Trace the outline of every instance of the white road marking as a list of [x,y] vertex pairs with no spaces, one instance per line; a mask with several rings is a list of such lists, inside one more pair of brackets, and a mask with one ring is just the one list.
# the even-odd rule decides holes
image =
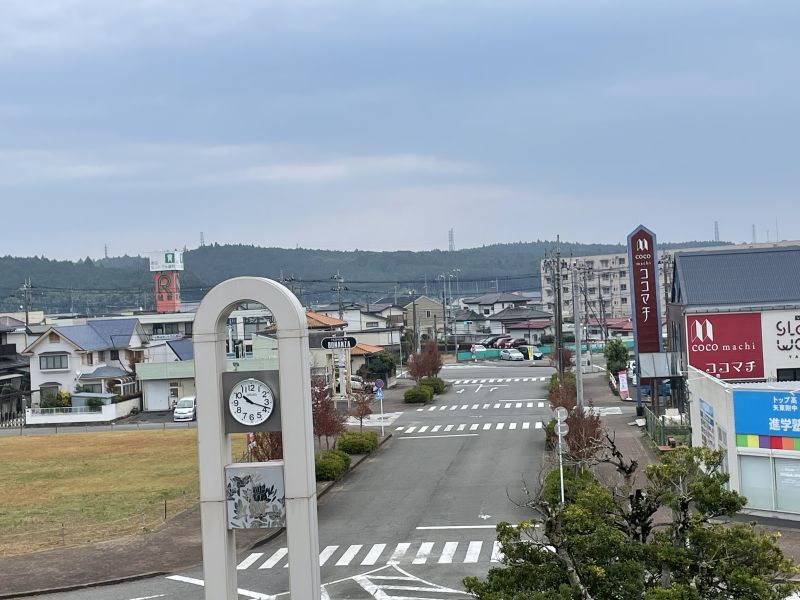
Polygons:
[[464,410],[468,408],[470,406],[466,404],[465,404],[461,406],[461,409]]
[[458,407],[458,405],[452,405],[449,410],[456,410]]
[[[274,600],[275,596],[271,595],[267,595],[240,588],[236,590],[238,594],[254,600]],[[165,577],[169,580],[192,584],[197,586],[204,587],[204,582],[203,580],[177,575]]]
[[491,424],[489,423],[485,423],[483,427],[483,430],[487,430],[491,429]]
[[396,562],[403,558],[410,547],[411,543],[398,543],[392,555],[389,560],[389,564]]
[[453,424],[449,424],[451,425],[447,425],[444,430],[446,432],[448,432],[452,430],[454,426]]
[[378,559],[386,547],[386,544],[376,544],[372,546],[370,551],[361,563],[362,566],[368,566],[375,565]]
[[320,567],[324,566],[330,558],[335,552],[339,547],[338,545],[333,545],[331,546],[327,546],[320,554]]
[[500,403],[495,403],[497,404],[493,404],[495,405],[492,407],[496,409],[501,407]]
[[540,421],[535,423],[535,429],[542,429],[542,422]]
[[429,426],[423,426],[419,428],[418,433],[422,433],[426,432],[429,428]]
[[464,424],[459,424],[457,430],[458,431],[463,431],[465,429],[466,425]]
[[458,390],[455,392],[458,394],[462,394],[465,390],[463,388]]
[[515,422],[511,423],[510,422],[509,429],[514,430],[517,428],[517,423]]
[[259,558],[263,556],[263,553],[252,553],[240,563],[237,566],[237,570],[244,570],[248,568],[254,564]]
[[473,406],[472,404],[472,409],[474,410],[478,409],[479,405],[478,404],[474,404]]
[[476,529],[496,529],[496,525],[459,525],[455,526],[419,526],[414,529],[421,530],[453,530]]
[[505,403],[503,406],[503,408],[508,409],[512,407],[512,403]]
[[157,595],[148,596],[144,597],[140,597],[131,599],[129,600],[151,600],[157,598],[161,598],[166,596],[166,594],[159,594]]
[[468,548],[464,563],[478,563],[479,557],[483,542],[479,541],[473,541],[469,544]]
[[533,402],[529,402],[526,404],[526,408],[533,408],[533,404],[534,404]]
[[479,425],[477,424],[473,424],[471,425],[470,426],[470,431],[474,431],[478,429]]
[[400,427],[396,427],[396,431],[403,431],[404,429],[404,427],[402,426],[398,426]]
[[280,548],[266,561],[258,569],[268,569],[273,567],[280,561],[288,554],[288,548]]
[[440,556],[438,562],[440,564],[449,564],[453,562],[453,557],[458,547],[458,542],[447,542],[445,545],[441,555]]
[[427,560],[432,552],[434,544],[433,542],[426,542],[421,544],[420,548],[416,556],[412,562],[412,564],[426,564]]
[[408,440],[406,439],[430,439],[439,438],[462,437],[471,437],[478,436],[478,434],[445,434],[443,435],[437,435],[415,436],[404,436],[398,439]]
[[505,424],[502,422],[498,423],[497,422],[496,430],[503,430]]
[[515,405],[515,408],[522,408],[522,404],[521,402],[517,402]]
[[495,541],[493,544],[493,547],[490,561],[494,563],[502,561],[503,554],[502,554],[499,541]]
[[415,431],[416,427],[417,426],[410,426],[412,427],[408,427],[405,431],[405,433],[412,433]]
[[361,549],[362,545],[358,544],[356,545],[351,545],[344,553],[336,563],[336,566],[348,566],[355,557]]
[[487,379],[482,379],[478,382],[482,384],[484,383],[487,383]]
[[437,407],[436,407],[433,406],[428,409],[429,413],[431,411],[435,411]]
[[418,411],[416,412],[421,412],[425,409],[420,408],[416,410]]
[[520,382],[520,378],[514,378],[513,381],[516,382]]
[[529,429],[530,425],[530,423],[528,422],[523,422],[522,427],[523,430],[525,430]]
[[439,408],[440,411],[443,411],[447,409],[447,407],[448,406],[444,405]]
[[544,408],[545,406],[545,402],[541,402],[541,400],[538,404],[538,408]]
[[489,408],[489,404],[487,403],[482,405],[484,406],[482,407],[484,410]]
[[476,393],[483,387],[482,384],[478,386],[474,391],[474,393]]
[[498,387],[491,387],[489,391],[490,392],[492,392],[498,389]]
[[436,433],[437,432],[441,429],[441,425],[435,425],[431,430],[432,433]]

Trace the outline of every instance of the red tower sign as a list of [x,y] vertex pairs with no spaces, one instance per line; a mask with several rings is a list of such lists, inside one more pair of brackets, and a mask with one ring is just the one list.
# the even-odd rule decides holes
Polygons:
[[163,271],[155,273],[155,285],[156,311],[160,313],[170,313],[179,312],[181,304],[180,297],[180,289],[177,271]]
[[656,238],[654,233],[640,225],[628,237],[628,250],[632,296],[632,316],[636,349],[636,353],[660,353],[663,348],[658,277]]

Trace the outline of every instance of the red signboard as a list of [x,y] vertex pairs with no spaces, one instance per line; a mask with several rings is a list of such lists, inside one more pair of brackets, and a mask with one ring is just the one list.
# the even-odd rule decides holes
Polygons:
[[760,313],[719,313],[717,314],[695,314],[686,316],[686,333],[688,361],[691,366],[724,380],[762,379],[764,375],[764,364]]
[[160,313],[170,313],[179,312],[181,307],[179,280],[177,271],[163,271],[155,273],[155,285],[156,311]]
[[639,226],[628,237],[628,247],[632,296],[632,316],[634,324],[635,341],[637,353],[657,353],[662,351],[662,332],[659,302],[659,293],[656,242],[655,235],[643,226]]

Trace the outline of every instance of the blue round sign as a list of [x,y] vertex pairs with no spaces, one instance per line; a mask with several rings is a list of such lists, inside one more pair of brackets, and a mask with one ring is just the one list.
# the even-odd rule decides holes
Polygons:
[[384,387],[384,383],[382,379],[378,378],[379,379],[376,379],[374,383],[374,387],[379,390],[383,388]]

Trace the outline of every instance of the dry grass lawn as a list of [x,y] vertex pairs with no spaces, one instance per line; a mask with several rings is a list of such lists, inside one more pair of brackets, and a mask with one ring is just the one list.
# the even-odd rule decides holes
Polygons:
[[[197,459],[196,430],[162,430],[152,431],[65,434],[0,439],[0,536],[64,527],[86,528],[143,514],[163,514],[164,500],[173,509],[183,509],[195,501],[199,493]],[[234,436],[233,456],[239,458],[244,448],[244,435]]]

